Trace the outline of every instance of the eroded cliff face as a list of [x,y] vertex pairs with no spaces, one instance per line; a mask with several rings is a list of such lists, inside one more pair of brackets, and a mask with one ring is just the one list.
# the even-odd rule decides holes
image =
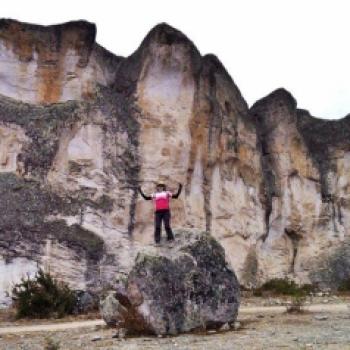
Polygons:
[[296,109],[296,102],[290,94],[281,88],[255,104],[250,111],[256,119],[261,149],[263,173],[267,197],[267,214],[266,218],[267,232],[259,248],[259,263],[263,280],[273,276],[295,276],[298,281],[336,287],[343,280],[349,278],[349,171],[350,126],[348,117],[341,120],[323,120],[312,117],[305,111]]
[[11,20],[1,20],[0,27],[1,74],[0,79],[0,93],[6,96],[32,103],[50,103],[63,102],[68,100],[86,98],[93,94],[96,83],[106,84],[112,82],[119,59],[95,44],[96,29],[94,24],[81,21],[46,27],[26,24]]
[[172,201],[172,226],[207,230],[220,241],[242,284],[252,286],[274,277],[289,276],[303,282],[338,282],[349,276],[348,228],[349,204],[349,120],[333,121],[318,120],[297,109],[294,99],[284,90],[278,90],[255,104],[250,111],[233,81],[215,56],[209,55],[202,57],[191,41],[180,32],[164,24],[156,26],[147,36],[134,54],[126,58],[116,57],[95,43],[95,26],[86,22],[76,22],[46,27],[25,24],[10,20],[1,20],[0,26],[0,185],[2,209],[0,213],[0,290],[4,293],[25,272],[35,272],[39,264],[44,266],[79,289],[105,287],[130,270],[134,258],[142,246],[153,241],[152,203],[139,199],[136,187],[141,184],[145,192],[152,192],[158,180],[167,183],[170,190],[175,190],[179,181],[185,185],[180,198]]

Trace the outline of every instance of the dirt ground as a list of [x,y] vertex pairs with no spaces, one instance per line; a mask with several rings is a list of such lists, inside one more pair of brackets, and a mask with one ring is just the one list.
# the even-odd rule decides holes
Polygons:
[[[325,296],[309,300],[308,311],[298,314],[287,314],[283,305],[287,300],[276,298],[244,298],[238,320],[241,326],[236,330],[196,334],[187,334],[174,337],[157,338],[153,336],[143,337],[127,337],[123,339],[112,338],[116,331],[102,326],[98,320],[93,321],[66,319],[62,321],[72,324],[81,322],[84,326],[60,330],[54,329],[59,325],[66,327],[61,322],[51,323],[51,331],[44,330],[32,332],[26,331],[24,327],[20,333],[3,332],[0,336],[0,349],[13,350],[40,350],[45,349],[49,339],[59,343],[59,350],[92,349],[110,350],[119,349],[125,350],[142,349],[169,349],[194,350],[263,349],[350,349],[350,319],[349,298]],[[14,323],[4,319],[0,324],[0,331],[10,326],[23,327],[39,324],[50,323],[41,321]]]

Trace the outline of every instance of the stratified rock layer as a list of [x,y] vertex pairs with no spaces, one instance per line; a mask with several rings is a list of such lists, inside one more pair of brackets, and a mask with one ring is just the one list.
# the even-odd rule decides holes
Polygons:
[[101,304],[102,315],[108,324],[117,325],[125,328],[132,332],[144,332],[156,334],[176,334],[196,329],[206,329],[220,326],[224,324],[234,322],[237,316],[239,304],[239,286],[236,276],[225,260],[225,254],[223,248],[209,234],[192,230],[182,231],[177,231],[178,240],[171,247],[165,246],[160,248],[148,247],[143,249],[138,255],[124,285],[117,292],[116,299],[120,301],[120,305],[109,295]]
[[289,277],[301,282],[312,282],[336,286],[349,276],[349,217],[350,121],[348,117],[338,121],[319,120],[296,108],[296,102],[289,93],[281,89],[259,101],[249,110],[237,87],[216,57],[212,55],[202,57],[194,45],[185,35],[163,23],[152,29],[135,53],[126,58],[115,56],[95,43],[95,25],[81,21],[46,27],[0,19],[0,192],[0,300],[22,274],[35,272],[38,265],[49,267],[51,271],[77,289],[95,289],[99,286],[106,287],[119,276],[129,273],[135,257],[142,248],[153,241],[153,205],[137,196],[137,186],[141,184],[145,192],[153,192],[156,181],[166,182],[170,190],[175,190],[179,181],[185,185],[181,198],[172,201],[172,222],[174,227],[195,228],[212,233],[225,249],[227,258],[234,267],[241,284],[252,287],[274,277]]

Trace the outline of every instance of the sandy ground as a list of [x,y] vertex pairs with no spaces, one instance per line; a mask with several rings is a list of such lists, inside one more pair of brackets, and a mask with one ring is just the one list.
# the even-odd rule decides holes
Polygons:
[[[222,332],[195,334],[188,334],[175,337],[158,338],[154,337],[128,337],[124,339],[114,339],[115,330],[106,328],[100,320],[83,320],[42,324],[0,324],[0,349],[13,350],[43,350],[49,338],[60,343],[59,350],[92,349],[112,350],[117,349],[127,350],[140,349],[179,349],[183,350],[236,349],[336,349],[350,349],[350,312],[348,300],[320,300],[307,306],[306,311],[300,314],[286,314],[284,306],[276,305],[264,306],[266,299],[243,301],[238,320],[241,325],[239,329]],[[94,337],[100,338],[94,341]]]

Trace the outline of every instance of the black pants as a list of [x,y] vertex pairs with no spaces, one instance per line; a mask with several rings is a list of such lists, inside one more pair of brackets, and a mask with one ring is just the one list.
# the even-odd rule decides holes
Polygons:
[[161,234],[161,229],[162,221],[164,222],[164,226],[167,234],[167,239],[169,240],[173,240],[174,238],[170,225],[170,219],[171,215],[169,210],[161,210],[155,212],[155,242],[158,243],[160,242]]

